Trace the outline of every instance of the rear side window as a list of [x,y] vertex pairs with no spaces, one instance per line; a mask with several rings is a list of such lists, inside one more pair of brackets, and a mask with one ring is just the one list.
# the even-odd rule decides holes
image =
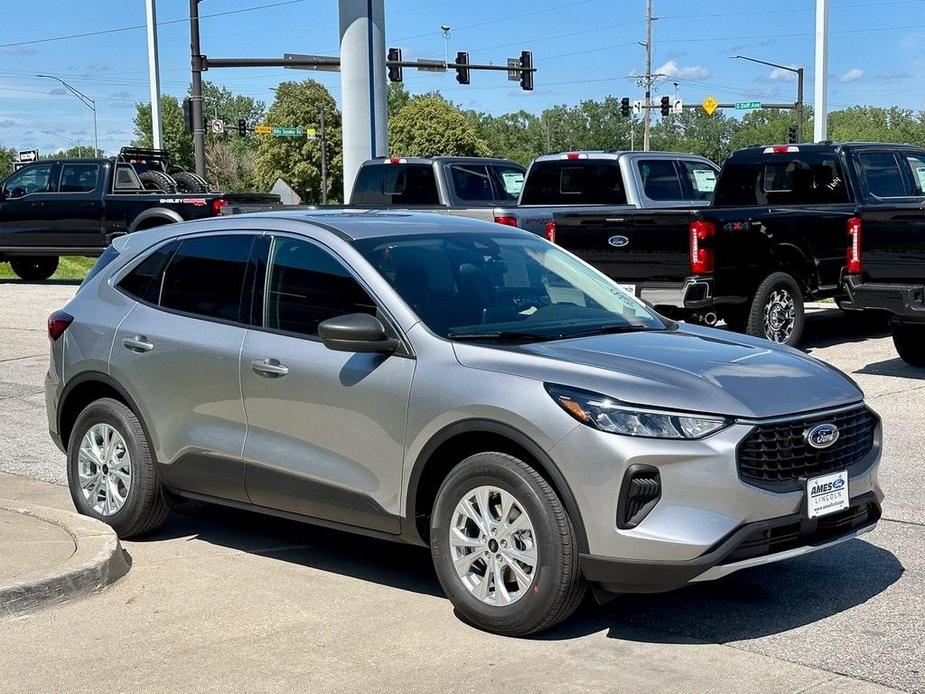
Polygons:
[[864,152],[858,154],[857,158],[861,168],[868,190],[874,195],[881,198],[892,197],[900,197],[908,195],[899,164],[896,158],[892,153],[884,152]]
[[168,264],[164,273],[159,304],[163,307],[208,318],[235,321],[242,320],[242,297],[244,293],[244,281],[253,242],[251,235],[211,236],[183,240],[181,245]]
[[498,200],[505,202],[517,202],[523,188],[525,173],[523,169],[515,167],[498,165],[500,166],[491,167],[496,178],[496,186],[498,189]]
[[336,258],[325,250],[307,241],[277,236],[273,243],[264,309],[264,326],[269,329],[306,336],[318,336],[318,323],[333,317],[358,312],[376,315],[376,306],[365,290]]
[[588,204],[619,205],[626,204],[626,196],[620,168],[617,161],[573,160],[552,160],[533,163],[525,182],[520,204],[531,205],[581,205]]
[[673,161],[669,160],[641,160],[637,163],[645,194],[650,200],[664,201],[679,201],[685,198],[679,177]]
[[114,190],[119,191],[135,191],[143,189],[141,182],[131,165],[125,164],[117,164],[114,182]]
[[354,204],[385,205],[439,205],[437,185],[432,166],[428,164],[374,164],[361,167],[350,202]]
[[707,165],[700,162],[682,160],[680,164],[682,170],[682,174],[687,176],[688,185],[692,193],[692,199],[697,200],[712,200],[715,189],[717,178],[717,173],[715,169]]
[[906,155],[905,160],[910,169],[914,193],[915,196],[921,196],[925,195],[925,154],[916,154],[914,155]]
[[850,202],[850,197],[840,163],[834,153],[800,153],[795,156],[775,155],[753,160],[728,160],[724,166],[715,191],[714,206],[766,206],[821,204],[833,204]]
[[119,282],[118,288],[138,300],[153,304],[159,304],[163,273],[168,262],[180,245],[179,241],[174,241],[160,247],[145,258]]
[[99,176],[99,166],[96,164],[63,164],[61,168],[60,185],[59,183],[58,192],[65,193],[80,193],[91,192],[96,189]]
[[485,166],[459,165],[453,165],[449,167],[454,190],[460,200],[468,202],[484,202],[489,203],[493,201],[494,197],[488,170]]

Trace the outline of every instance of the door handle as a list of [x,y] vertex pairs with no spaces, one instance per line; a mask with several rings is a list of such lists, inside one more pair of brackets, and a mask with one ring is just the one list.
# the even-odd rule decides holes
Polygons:
[[148,341],[146,337],[139,335],[129,338],[125,338],[122,342],[124,347],[136,352],[145,352],[150,351],[154,348],[154,344]]
[[252,370],[259,375],[270,378],[280,377],[287,375],[289,371],[288,367],[284,366],[276,359],[269,358],[262,360],[255,360],[250,363]]
[[45,205],[45,201],[32,201],[31,204],[32,207],[41,207]]

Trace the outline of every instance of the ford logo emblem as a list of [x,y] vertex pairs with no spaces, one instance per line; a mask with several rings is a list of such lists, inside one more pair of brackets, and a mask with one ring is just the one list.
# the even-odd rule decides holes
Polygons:
[[839,437],[840,433],[838,428],[834,424],[828,423],[823,423],[815,426],[807,430],[804,434],[804,438],[807,444],[813,448],[818,449],[824,449],[829,447],[835,443]]
[[627,246],[629,243],[629,239],[624,236],[619,235],[608,238],[608,244],[614,247],[618,248]]

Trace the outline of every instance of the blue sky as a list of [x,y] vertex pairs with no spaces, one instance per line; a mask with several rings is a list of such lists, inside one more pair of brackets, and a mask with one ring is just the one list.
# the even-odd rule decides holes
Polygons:
[[[502,62],[525,49],[533,50],[537,71],[535,92],[523,93],[501,73],[473,73],[471,86],[458,86],[453,75],[405,70],[405,84],[412,93],[438,89],[461,106],[497,113],[521,109],[538,112],[547,106],[609,95],[639,97],[632,75],[643,71],[644,0],[454,0],[386,0],[386,45],[402,47],[406,59],[443,57],[442,23],[451,25],[449,51],[469,50],[472,62]],[[148,100],[146,43],[144,25],[144,0],[36,0],[7,4],[0,30],[0,145],[49,151],[92,140],[92,113],[52,81],[35,77],[36,72],[58,75],[97,100],[101,148],[113,152],[131,139],[135,101]],[[672,76],[659,86],[659,95],[677,92],[687,102],[700,102],[710,93],[722,101],[760,100],[792,101],[796,90],[791,74],[728,58],[735,52],[807,69],[807,102],[812,102],[814,0],[655,0],[654,69]],[[830,109],[856,104],[895,105],[925,110],[925,0],[830,0]],[[337,3],[329,0],[203,0],[201,6],[203,52],[213,57],[277,57],[286,52],[336,55],[338,40]],[[186,0],[158,0],[162,91],[182,96],[189,80],[189,42]],[[205,78],[268,102],[273,98],[270,89],[281,80],[315,76],[339,98],[339,75],[275,69],[209,70]],[[93,36],[47,40],[68,35],[111,31]]]

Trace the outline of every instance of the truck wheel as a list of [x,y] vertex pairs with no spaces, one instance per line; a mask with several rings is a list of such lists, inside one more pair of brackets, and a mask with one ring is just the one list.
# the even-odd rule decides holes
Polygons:
[[174,179],[169,175],[163,172],[155,170],[148,170],[138,176],[146,190],[155,191],[160,191],[169,194],[175,194],[177,191],[177,185]]
[[901,359],[913,367],[925,367],[925,324],[898,324],[893,326],[893,339],[894,345]]
[[745,332],[748,315],[748,306],[744,304],[730,307],[722,311],[722,317],[728,329],[735,332]]
[[209,193],[209,188],[207,181],[203,178],[195,173],[184,171],[180,171],[171,175],[176,184],[176,191],[182,193]]
[[45,280],[51,277],[57,269],[59,262],[59,258],[55,256],[42,256],[38,257],[28,257],[14,258],[9,261],[12,269],[17,276],[26,281],[40,281]]
[[793,346],[800,342],[805,324],[805,317],[802,293],[798,284],[792,276],[783,272],[774,272],[763,280],[756,291],[750,305],[746,327],[746,334],[765,338],[774,342]]

